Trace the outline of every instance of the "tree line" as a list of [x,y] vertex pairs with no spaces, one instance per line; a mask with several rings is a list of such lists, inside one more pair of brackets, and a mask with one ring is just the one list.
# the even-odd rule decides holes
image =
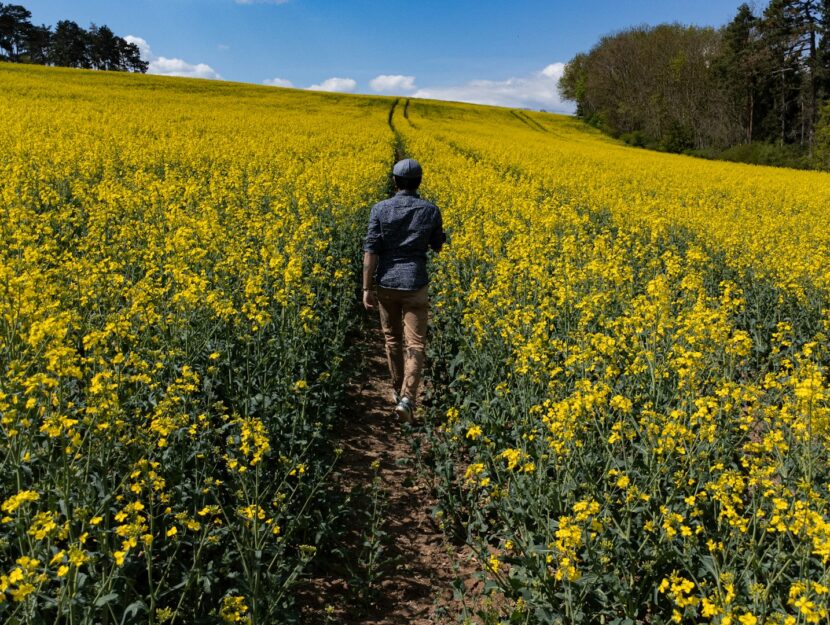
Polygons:
[[742,4],[730,24],[718,29],[675,24],[635,27],[602,38],[589,52],[577,54],[568,64],[558,85],[561,97],[576,102],[578,116],[612,134],[637,145],[676,152],[695,152],[704,155],[734,157],[738,160],[754,160],[765,154],[786,164],[830,167],[830,0],[771,0],[758,15],[746,4]]
[[46,25],[35,26],[31,21],[31,12],[21,5],[0,3],[0,60],[19,63],[27,63],[78,68],[146,73],[149,64],[141,59],[139,47],[114,34],[110,27],[91,24],[89,29],[85,29],[73,21],[60,20],[54,28]]

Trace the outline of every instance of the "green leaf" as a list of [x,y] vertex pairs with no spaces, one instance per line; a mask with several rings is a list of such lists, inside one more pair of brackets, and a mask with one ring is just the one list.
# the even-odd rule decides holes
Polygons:
[[97,607],[101,607],[117,599],[119,594],[113,592],[98,598],[94,604]]
[[131,604],[126,608],[122,617],[121,624],[122,625],[126,623],[133,622],[134,617],[138,614],[139,611],[148,611],[145,603],[139,600]]

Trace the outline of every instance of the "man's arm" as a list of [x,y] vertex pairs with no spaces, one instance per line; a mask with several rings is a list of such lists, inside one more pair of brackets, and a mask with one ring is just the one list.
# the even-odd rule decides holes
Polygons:
[[363,265],[363,301],[364,307],[368,310],[374,310],[377,304],[376,296],[373,287],[373,282],[374,276],[379,260],[379,256],[374,253],[366,251],[364,254]]
[[440,210],[436,206],[436,214],[434,218],[434,226],[430,238],[429,244],[431,249],[437,253],[442,249],[443,245],[446,241],[446,235],[443,229],[443,225],[442,216]]
[[377,301],[373,286],[374,277],[379,261],[379,256],[378,252],[382,249],[382,232],[378,215],[378,206],[376,205],[371,208],[367,235],[364,241],[363,280],[363,301],[364,307],[368,310],[374,310],[377,304]]

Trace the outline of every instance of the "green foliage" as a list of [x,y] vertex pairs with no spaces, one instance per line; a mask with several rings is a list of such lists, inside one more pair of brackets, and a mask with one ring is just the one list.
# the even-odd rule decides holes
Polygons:
[[[548,140],[516,125],[516,134],[532,145],[504,156],[504,136],[482,132],[479,127],[440,126],[446,156],[413,133],[414,152],[447,159],[446,178],[432,179],[425,191],[446,210],[455,244],[437,257],[430,349],[432,419],[428,432],[444,517],[476,550],[490,589],[499,591],[476,622],[550,624],[783,623],[811,579],[827,585],[830,548],[820,551],[813,536],[830,534],[827,522],[825,407],[806,385],[827,378],[824,261],[812,263],[807,204],[795,197],[796,180],[808,180],[801,198],[816,197],[816,223],[821,224],[825,182],[820,174],[769,171],[633,151],[608,143],[607,161],[598,161],[599,143],[582,151],[573,143],[549,150],[547,160],[539,157]],[[816,283],[806,278],[801,292],[794,262],[816,267]],[[772,238],[785,230],[793,235],[792,247]],[[465,184],[483,199],[470,209]],[[812,536],[800,520],[810,517],[820,529]],[[782,266],[780,281],[768,271],[774,261]],[[571,169],[570,160],[587,162],[580,174]],[[826,596],[809,600],[826,612]],[[522,208],[516,198],[531,198]]]
[[830,95],[830,2],[811,0],[774,0],[757,16],[746,2],[739,7],[733,20],[719,30],[673,24],[631,28],[603,38],[587,53],[580,53],[568,64],[558,86],[561,97],[577,103],[577,116],[630,144],[671,152],[716,154],[744,143],[800,145],[799,149],[739,148],[723,158],[794,167],[811,166],[801,153],[809,152],[821,105]]
[[[783,548],[780,536],[764,531],[760,521],[772,514],[759,489],[739,499],[741,507],[758,512],[747,531],[737,530],[724,520],[724,499],[701,497],[698,487],[715,494],[727,475],[748,479],[748,465],[758,459],[735,456],[735,450],[752,448],[746,427],[737,427],[742,411],[714,396],[758,372],[726,355],[719,344],[697,345],[706,355],[699,390],[690,395],[670,369],[678,335],[654,342],[650,355],[654,360],[637,375],[610,358],[568,363],[564,355],[590,350],[588,336],[603,336],[613,327],[645,325],[649,285],[663,280],[660,258],[670,254],[686,268],[688,247],[701,245],[686,232],[670,231],[640,260],[650,268],[637,275],[631,291],[612,296],[604,312],[588,324],[573,307],[558,311],[548,341],[562,345],[563,370],[558,379],[517,375],[508,349],[492,332],[482,346],[469,345],[456,303],[449,300],[437,316],[433,350],[458,352],[450,362],[452,382],[440,389],[440,414],[453,415],[443,429],[432,432],[444,509],[461,517],[484,561],[498,547],[500,564],[491,565],[492,584],[519,606],[509,617],[513,623],[667,623],[673,607],[669,595],[656,591],[666,579],[691,579],[716,595],[726,582],[746,597],[763,584],[766,595],[750,608],[759,612],[785,609],[790,582],[801,566],[820,576],[822,567],[807,542]],[[718,438],[699,437],[689,445],[661,452],[635,415],[652,409],[661,414],[690,410],[708,394],[717,415]],[[600,391],[599,405],[612,404],[607,414],[590,409],[573,421],[580,434],[555,452],[537,417],[551,407],[596,402],[597,382],[610,367],[628,371],[615,377],[613,390]],[[795,482],[820,475],[822,484],[828,470],[808,444],[799,447],[794,433],[787,443],[797,448],[783,460],[782,472]],[[704,282],[711,285],[711,295],[701,297],[738,327],[753,328],[760,320],[742,316],[724,305],[723,276],[730,273],[713,254]],[[565,230],[560,236],[577,238],[577,249],[587,250],[596,239],[612,235],[602,216],[590,216],[583,232]],[[476,477],[487,476],[489,488],[480,488],[462,477],[469,462],[483,462]],[[760,290],[747,294],[747,308],[769,316]],[[702,301],[677,299],[673,315],[684,318]],[[524,458],[512,471],[498,452],[518,445],[516,456]],[[561,564],[562,553],[571,554],[582,568],[571,575]],[[643,400],[634,409],[610,397],[613,391]],[[653,233],[641,231],[632,246],[642,252]],[[694,538],[697,525],[718,538],[712,543]],[[590,251],[581,259],[569,258],[577,266],[592,266]],[[777,369],[788,352],[761,365]],[[630,292],[641,302],[625,313]],[[479,425],[483,433],[469,436],[470,422]],[[561,241],[551,241],[549,252],[555,258]],[[521,300],[521,277],[516,277],[515,294]],[[469,281],[488,279],[474,269]],[[670,288],[680,291],[681,271]],[[565,547],[576,531],[573,553]],[[572,284],[577,293],[592,286]],[[528,300],[541,296],[530,289]],[[584,517],[577,531],[572,522]],[[775,391],[767,399],[777,401]]]
[[706,123],[715,87],[713,73],[709,68],[722,45],[720,34],[713,29],[675,24],[663,24],[655,27],[637,27],[603,38],[588,54],[579,54],[567,65],[559,86],[560,96],[577,102],[577,115],[584,119],[601,119],[605,130],[615,136],[638,132],[644,135],[642,143],[673,151],[723,142],[724,131],[720,126]]
[[633,132],[624,133],[619,136],[619,139],[629,145],[636,147],[649,147],[646,135],[641,131],[631,131]]
[[[0,73],[5,98],[0,98],[0,195],[10,198],[0,216],[0,623],[215,623],[219,620],[260,623],[291,623],[297,581],[340,528],[333,520],[330,475],[338,456],[331,431],[342,414],[354,329],[359,249],[370,201],[382,196],[391,145],[384,100],[368,99],[351,108],[337,97],[190,80],[88,72],[2,63]],[[315,158],[335,163],[330,173],[318,171]]]
[[784,167],[799,169],[811,169],[811,163],[806,150],[797,145],[782,145],[765,142],[755,142],[750,144],[740,144],[718,153],[715,158],[730,161],[761,165]]
[[38,64],[115,71],[128,71],[146,73],[150,65],[142,59],[137,45],[115,35],[109,27],[92,24],[88,31],[72,21],[64,20],[59,21],[54,31],[48,26],[36,26],[31,23],[31,12],[21,5],[0,3],[0,60]]
[[580,117],[584,116],[583,104],[586,97],[586,82],[588,77],[586,65],[588,57],[584,53],[579,53],[566,66],[563,75],[558,84],[558,88],[559,94],[562,99],[576,102],[578,108],[577,113]]
[[815,137],[814,158],[813,164],[817,169],[830,170],[830,101],[824,107],[818,124],[817,125]]

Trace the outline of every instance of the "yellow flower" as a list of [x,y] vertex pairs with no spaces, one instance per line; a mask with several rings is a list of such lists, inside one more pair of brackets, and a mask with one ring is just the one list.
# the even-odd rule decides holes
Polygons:
[[526,455],[519,449],[507,449],[500,453],[500,457],[506,460],[508,469],[511,470],[515,469],[519,462]]
[[243,596],[228,596],[223,599],[219,614],[223,621],[229,623],[246,623],[250,622],[249,609]]
[[465,478],[468,480],[474,479],[477,476],[484,472],[485,468],[484,463],[473,463],[468,466],[465,472]]
[[468,428],[466,435],[466,438],[473,440],[475,440],[482,435],[482,430],[480,426],[476,425],[473,425]]
[[706,618],[710,618],[719,614],[723,611],[714,603],[707,598],[704,597],[701,601],[701,607],[702,605],[701,614]]
[[6,500],[0,506],[2,511],[10,514],[16,511],[24,503],[37,501],[40,497],[39,493],[32,491],[25,490],[19,492]]

